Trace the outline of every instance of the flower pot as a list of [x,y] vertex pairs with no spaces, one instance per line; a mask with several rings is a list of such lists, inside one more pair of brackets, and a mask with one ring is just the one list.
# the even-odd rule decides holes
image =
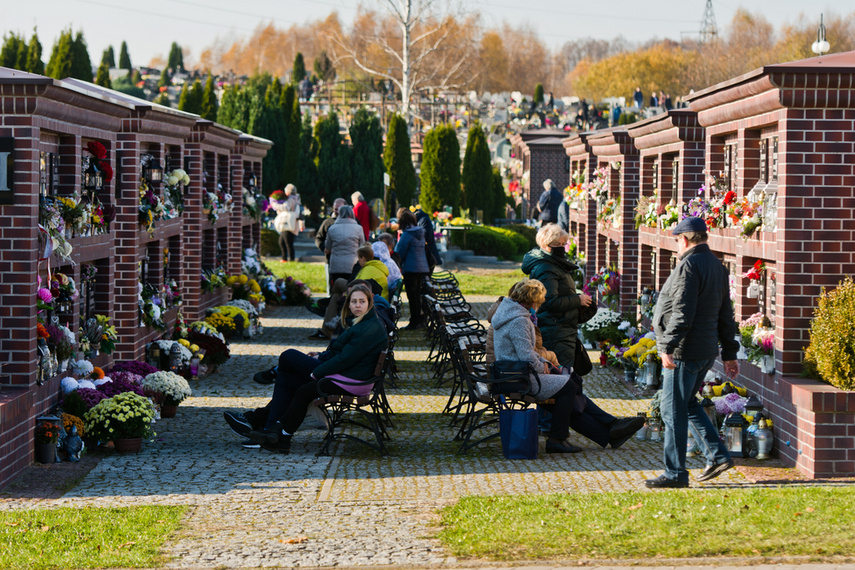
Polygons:
[[57,457],[56,452],[57,450],[56,443],[37,443],[35,445],[35,458],[36,462],[44,464],[51,464],[55,462]]
[[160,414],[162,418],[173,418],[176,416],[178,408],[178,404],[169,404],[164,403],[161,406]]
[[141,450],[142,438],[120,438],[114,440],[114,449],[119,453],[137,453]]

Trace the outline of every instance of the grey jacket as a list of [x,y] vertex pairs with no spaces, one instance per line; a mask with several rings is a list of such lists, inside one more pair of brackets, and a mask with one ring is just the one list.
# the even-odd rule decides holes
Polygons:
[[505,297],[500,303],[491,320],[491,324],[493,331],[493,347],[496,360],[528,361],[538,373],[540,384],[540,390],[535,386],[532,395],[542,399],[548,399],[561,389],[568,380],[570,376],[564,375],[542,374],[543,364],[548,361],[535,351],[536,342],[535,327],[528,310],[517,302]]
[[722,361],[735,360],[740,345],[735,339],[737,328],[729,295],[728,273],[722,263],[711,251],[705,242],[691,248],[681,256],[679,262],[664,284],[654,311],[653,322],[659,352],[672,355],[678,360],[701,360],[717,358],[720,344]]
[[357,261],[357,249],[365,242],[363,229],[354,218],[338,218],[328,229],[324,248],[331,250],[329,268],[329,273],[351,273],[354,265]]

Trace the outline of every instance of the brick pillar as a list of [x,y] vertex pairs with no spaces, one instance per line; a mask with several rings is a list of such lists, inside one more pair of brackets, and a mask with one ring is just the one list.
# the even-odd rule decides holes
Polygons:
[[228,232],[228,260],[229,266],[227,270],[229,274],[239,274],[242,270],[242,234],[243,212],[243,197],[242,193],[244,173],[242,156],[237,154],[226,155],[230,174],[230,192],[234,199],[234,209],[229,219]]
[[138,300],[138,264],[141,254],[141,248],[139,214],[139,190],[141,177],[140,160],[141,147],[136,135],[128,133],[122,133],[117,136],[116,155],[117,176],[115,180],[117,191],[115,228],[114,233],[116,257],[114,267],[114,285],[113,293],[115,301],[113,306],[114,320],[118,335],[114,357],[114,361],[135,360],[144,356],[144,346],[137,346],[137,338],[140,334]]
[[182,311],[188,323],[202,318],[201,301],[202,292],[201,287],[202,259],[203,242],[202,225],[208,223],[207,217],[202,213],[202,197],[205,190],[203,183],[203,152],[199,143],[187,143],[185,147],[185,161],[186,171],[190,179],[190,184],[185,190],[185,209],[183,214],[182,255],[180,277],[180,284],[183,301]]
[[629,313],[636,311],[636,305],[640,260],[640,244],[639,233],[634,220],[635,206],[640,195],[639,157],[635,155],[625,155],[623,160],[620,174],[621,178],[621,232],[622,236],[621,253],[618,269],[621,275],[620,294],[620,304],[621,310]]

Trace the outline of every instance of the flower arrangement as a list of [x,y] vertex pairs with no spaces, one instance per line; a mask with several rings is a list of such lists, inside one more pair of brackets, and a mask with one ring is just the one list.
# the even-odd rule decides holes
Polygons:
[[629,347],[627,351],[622,356],[629,362],[640,368],[650,359],[658,361],[659,359],[655,338],[651,336],[646,336],[641,338],[638,342]]
[[603,229],[604,229],[610,226],[618,227],[621,220],[621,213],[620,209],[621,203],[621,198],[619,195],[615,197],[606,199],[605,202],[601,204],[598,210],[597,219]]
[[189,367],[192,354],[191,350],[188,348],[192,345],[185,339],[180,339],[178,340],[162,340],[154,341],[159,348],[162,354],[170,355],[172,350],[173,346],[178,345],[178,349],[181,357],[180,367],[185,368]]
[[35,430],[35,442],[41,444],[50,444],[55,443],[58,441],[62,427],[58,423],[51,421],[44,421],[37,424]]
[[73,248],[66,238],[66,227],[59,203],[55,198],[40,196],[39,222],[40,228],[45,234],[49,243],[48,247],[50,251],[57,253],[60,258],[69,261]]
[[594,275],[590,278],[583,288],[584,293],[596,298],[598,292],[602,297],[603,302],[612,310],[616,311],[619,303],[620,287],[620,274],[613,265],[612,267],[607,268],[603,267]]
[[743,279],[760,280],[763,272],[766,268],[765,264],[762,260],[758,259],[754,264],[752,268],[742,274]]
[[774,331],[768,318],[759,312],[752,315],[739,323],[739,331],[742,345],[746,350],[748,360],[758,366],[764,356],[773,356],[775,343],[774,336]]
[[85,432],[85,425],[82,419],[75,415],[68,413],[62,413],[61,418],[63,427],[66,433],[71,433],[71,428],[76,426],[78,436],[84,436]]
[[157,196],[149,185],[147,181],[143,179],[140,183],[139,191],[140,197],[140,203],[138,215],[140,224],[144,226],[145,230],[152,236],[154,235],[155,221],[162,219],[166,210],[162,200]]
[[606,342],[613,345],[620,345],[625,335],[617,328],[624,320],[620,313],[607,309],[600,309],[593,318],[579,327],[584,337],[588,340],[597,343],[602,343]]
[[144,325],[149,326],[161,331],[166,330],[166,325],[162,318],[162,314],[164,307],[163,301],[158,291],[153,285],[138,283],[138,304],[140,313],[141,321]]
[[[74,279],[61,272],[54,272],[49,283],[49,287],[53,300],[61,304],[68,304],[80,297]],[[61,312],[69,312],[67,309]]]
[[164,402],[168,405],[177,405],[185,399],[191,396],[192,391],[188,383],[183,377],[172,372],[162,371],[147,375],[142,382],[142,386],[145,390],[162,394],[165,398]]
[[219,312],[215,312],[205,317],[205,322],[214,328],[219,332],[225,335],[226,338],[230,338],[237,328],[233,319],[233,318]]
[[65,227],[72,230],[74,232],[81,233],[84,229],[88,221],[88,217],[85,208],[81,205],[79,201],[72,197],[57,197],[56,199],[59,204],[61,215],[65,223]]
[[190,184],[190,178],[184,170],[179,168],[172,171],[166,175],[165,182],[163,199],[164,207],[169,213],[169,217],[176,217],[182,213],[184,209],[184,193],[183,188]]
[[112,397],[119,394],[127,392],[132,392],[140,395],[144,395],[144,391],[138,382],[129,379],[125,376],[121,376],[98,385],[97,389],[106,395],[106,397]]
[[211,270],[203,270],[201,281],[202,290],[206,292],[211,292],[216,290],[219,288],[226,286],[226,281],[228,277],[223,268],[219,267]]
[[208,217],[211,224],[216,223],[221,215],[232,211],[233,207],[233,200],[231,195],[224,190],[222,184],[217,184],[217,192],[203,192],[203,211]]
[[243,208],[243,213],[248,216],[257,219],[268,209],[269,204],[267,199],[256,186],[254,193],[252,189],[242,188]]
[[227,306],[236,307],[244,311],[248,316],[253,321],[257,320],[260,315],[260,312],[250,301],[237,299],[231,301],[227,303]]
[[120,361],[122,362],[115,363],[111,372],[113,375],[117,372],[128,372],[143,377],[154,372],[159,371],[159,369],[144,362],[136,361]]
[[259,258],[257,251],[251,248],[244,248],[242,255],[242,272],[252,278],[256,278],[262,275],[270,274],[269,270],[264,265]]
[[[191,330],[188,336],[188,340],[192,343],[199,346],[201,350],[205,350],[205,355],[204,360],[211,370],[222,364],[228,360],[230,356],[230,352],[221,334],[214,329],[213,332],[216,336],[201,331],[202,327],[198,327],[193,328],[191,324]],[[210,325],[203,323],[207,329],[211,329]]]
[[93,164],[97,170],[102,173],[103,184],[107,184],[113,179],[113,170],[106,159],[106,148],[100,143],[96,141],[89,141],[87,144],[86,150],[92,155],[91,164]]
[[189,325],[190,332],[188,335],[188,341],[193,342],[191,337],[194,332],[213,337],[225,343],[225,337],[211,325],[204,321],[197,321]]
[[232,298],[237,299],[250,299],[254,294],[256,302],[261,296],[261,288],[259,284],[255,279],[251,279],[245,274],[229,276],[226,280],[226,285],[232,288]]
[[697,217],[702,218],[710,229],[725,227],[725,216],[726,208],[720,199],[707,200],[706,195],[706,187],[702,185],[699,189],[695,198],[691,199],[686,206],[684,216],[682,217]]
[[149,437],[154,435],[151,424],[155,416],[155,410],[148,398],[132,392],[126,392],[101,401],[86,413],[84,417],[86,431],[92,436],[102,441],[129,438]]
[[437,211],[433,213],[434,219],[442,225],[447,224],[452,218],[452,213],[444,211]]
[[590,198],[599,204],[607,199],[609,191],[609,172],[607,167],[598,167],[594,172],[593,180],[590,182],[582,185],[585,191]]

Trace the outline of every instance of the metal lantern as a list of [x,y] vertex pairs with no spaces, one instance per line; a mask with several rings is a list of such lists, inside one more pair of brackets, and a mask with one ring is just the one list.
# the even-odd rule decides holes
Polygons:
[[648,436],[649,428],[647,423],[646,412],[638,412],[637,416],[645,419],[644,425],[637,431],[635,435],[635,439],[639,441],[645,441]]
[[752,395],[745,404],[745,411],[746,415],[751,416],[753,422],[756,417],[762,412],[763,406],[759,399]]
[[733,393],[737,392],[737,391],[731,382],[726,382],[722,387],[721,392],[721,396],[724,396]]
[[160,369],[160,361],[161,353],[159,345],[155,341],[149,345],[148,357],[148,364],[156,368]]
[[749,452],[747,439],[748,424],[742,414],[738,413],[731,413],[724,419],[724,426],[725,444],[728,450],[732,454],[747,457]]
[[181,349],[179,344],[175,342],[170,349],[169,354],[169,365],[170,371],[174,372],[178,372],[181,368]]
[[714,402],[710,398],[705,396],[702,400],[700,404],[706,414],[709,418],[713,427],[718,430],[718,424],[717,413]]
[[254,172],[250,172],[248,179],[248,183],[247,183],[249,188],[252,189],[256,188],[257,184],[257,178]]
[[153,183],[162,181],[163,170],[158,159],[150,155],[143,155],[142,164],[142,177],[150,183]]
[[764,460],[770,458],[770,453],[772,449],[774,438],[773,433],[769,426],[768,422],[765,418],[761,418],[759,422],[759,426],[755,434],[755,438],[757,451],[757,459]]

